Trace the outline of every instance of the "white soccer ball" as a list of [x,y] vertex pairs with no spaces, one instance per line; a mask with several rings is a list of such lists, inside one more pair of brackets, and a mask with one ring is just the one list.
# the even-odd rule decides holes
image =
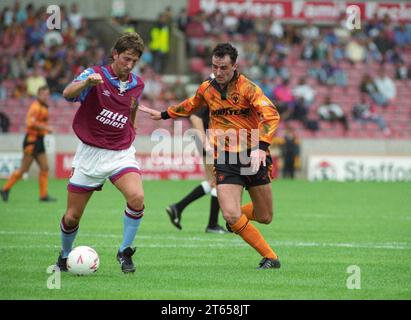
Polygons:
[[90,247],[86,246],[78,246],[72,250],[68,256],[67,263],[67,267],[69,272],[77,275],[89,275],[94,273],[98,270],[100,262],[99,257],[96,251]]

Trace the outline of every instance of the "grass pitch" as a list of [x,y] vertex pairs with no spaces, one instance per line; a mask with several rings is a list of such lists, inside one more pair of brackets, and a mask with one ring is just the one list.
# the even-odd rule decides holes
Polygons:
[[[134,258],[137,270],[134,275],[122,275],[115,256],[122,237],[122,222],[125,202],[119,192],[108,182],[102,191],[94,194],[85,212],[75,244],[92,246],[99,253],[101,264],[97,274],[87,277],[77,277],[63,272],[61,278],[61,289],[47,289],[47,268],[56,262],[60,246],[59,222],[66,206],[66,181],[50,180],[50,194],[58,198],[57,203],[38,203],[37,180],[20,181],[11,192],[8,204],[0,201],[0,299],[178,299],[212,299],[411,299],[411,183],[353,183],[289,181],[274,181],[273,186],[275,214],[272,224],[257,226],[280,257],[283,266],[278,270],[255,271],[261,257],[234,234],[217,235],[204,233],[208,220],[209,200],[208,195],[190,205],[183,214],[181,232],[172,226],[164,209],[169,204],[179,199],[197,185],[198,181],[145,181],[146,209],[135,244],[138,248]],[[357,283],[361,289],[348,289],[347,282],[352,284],[350,266],[358,266]],[[244,193],[244,203],[249,199]]]

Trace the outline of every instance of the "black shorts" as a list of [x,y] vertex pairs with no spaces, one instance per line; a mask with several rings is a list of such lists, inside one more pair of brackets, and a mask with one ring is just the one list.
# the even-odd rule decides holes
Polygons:
[[33,156],[37,156],[38,154],[45,153],[44,136],[38,136],[26,135],[24,139],[23,145],[23,149],[24,153],[25,154]]
[[[250,187],[268,184],[271,182],[272,159],[270,154],[267,150],[266,162],[266,166],[261,165],[257,173],[251,175],[247,174],[246,169],[249,169],[250,164],[244,163],[245,161],[241,162],[238,154],[235,155],[231,154],[232,158],[227,152],[225,155],[224,163],[221,163],[217,158],[214,162],[214,166],[216,179],[216,185],[223,184],[236,184],[244,186],[247,190]],[[234,159],[237,155],[237,161],[235,164],[229,163],[229,159]]]

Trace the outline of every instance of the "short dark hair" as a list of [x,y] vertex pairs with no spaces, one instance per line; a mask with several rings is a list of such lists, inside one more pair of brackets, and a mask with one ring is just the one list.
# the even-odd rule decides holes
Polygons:
[[44,86],[39,87],[37,91],[37,95],[38,94],[42,91],[49,90],[49,87],[46,85],[42,85]]
[[117,54],[120,54],[130,49],[133,53],[137,53],[140,58],[144,50],[144,42],[140,35],[138,33],[134,32],[132,33],[126,33],[121,36],[118,39],[115,44],[113,48],[113,50],[115,50]]
[[231,61],[233,65],[235,64],[238,56],[238,52],[236,48],[229,43],[219,43],[214,49],[212,53],[212,56],[215,56],[219,58],[223,58],[224,56],[229,55]]

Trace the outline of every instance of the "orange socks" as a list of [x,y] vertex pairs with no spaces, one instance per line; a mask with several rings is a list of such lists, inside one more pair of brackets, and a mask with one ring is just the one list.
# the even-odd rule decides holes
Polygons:
[[48,193],[48,171],[40,171],[39,176],[39,182],[40,198],[46,197]]
[[253,208],[253,203],[251,202],[247,204],[246,204],[241,207],[241,213],[247,217],[249,221],[250,220],[255,220],[255,218]]
[[270,247],[256,227],[249,223],[249,219],[243,214],[240,218],[234,225],[230,225],[231,229],[237,234],[241,236],[247,243],[260,253],[261,256],[272,259],[277,259],[277,255],[275,253]]
[[3,190],[7,191],[10,190],[15,183],[22,178],[22,174],[20,170],[17,170],[13,172],[13,173],[10,177],[6,183],[3,187]]

